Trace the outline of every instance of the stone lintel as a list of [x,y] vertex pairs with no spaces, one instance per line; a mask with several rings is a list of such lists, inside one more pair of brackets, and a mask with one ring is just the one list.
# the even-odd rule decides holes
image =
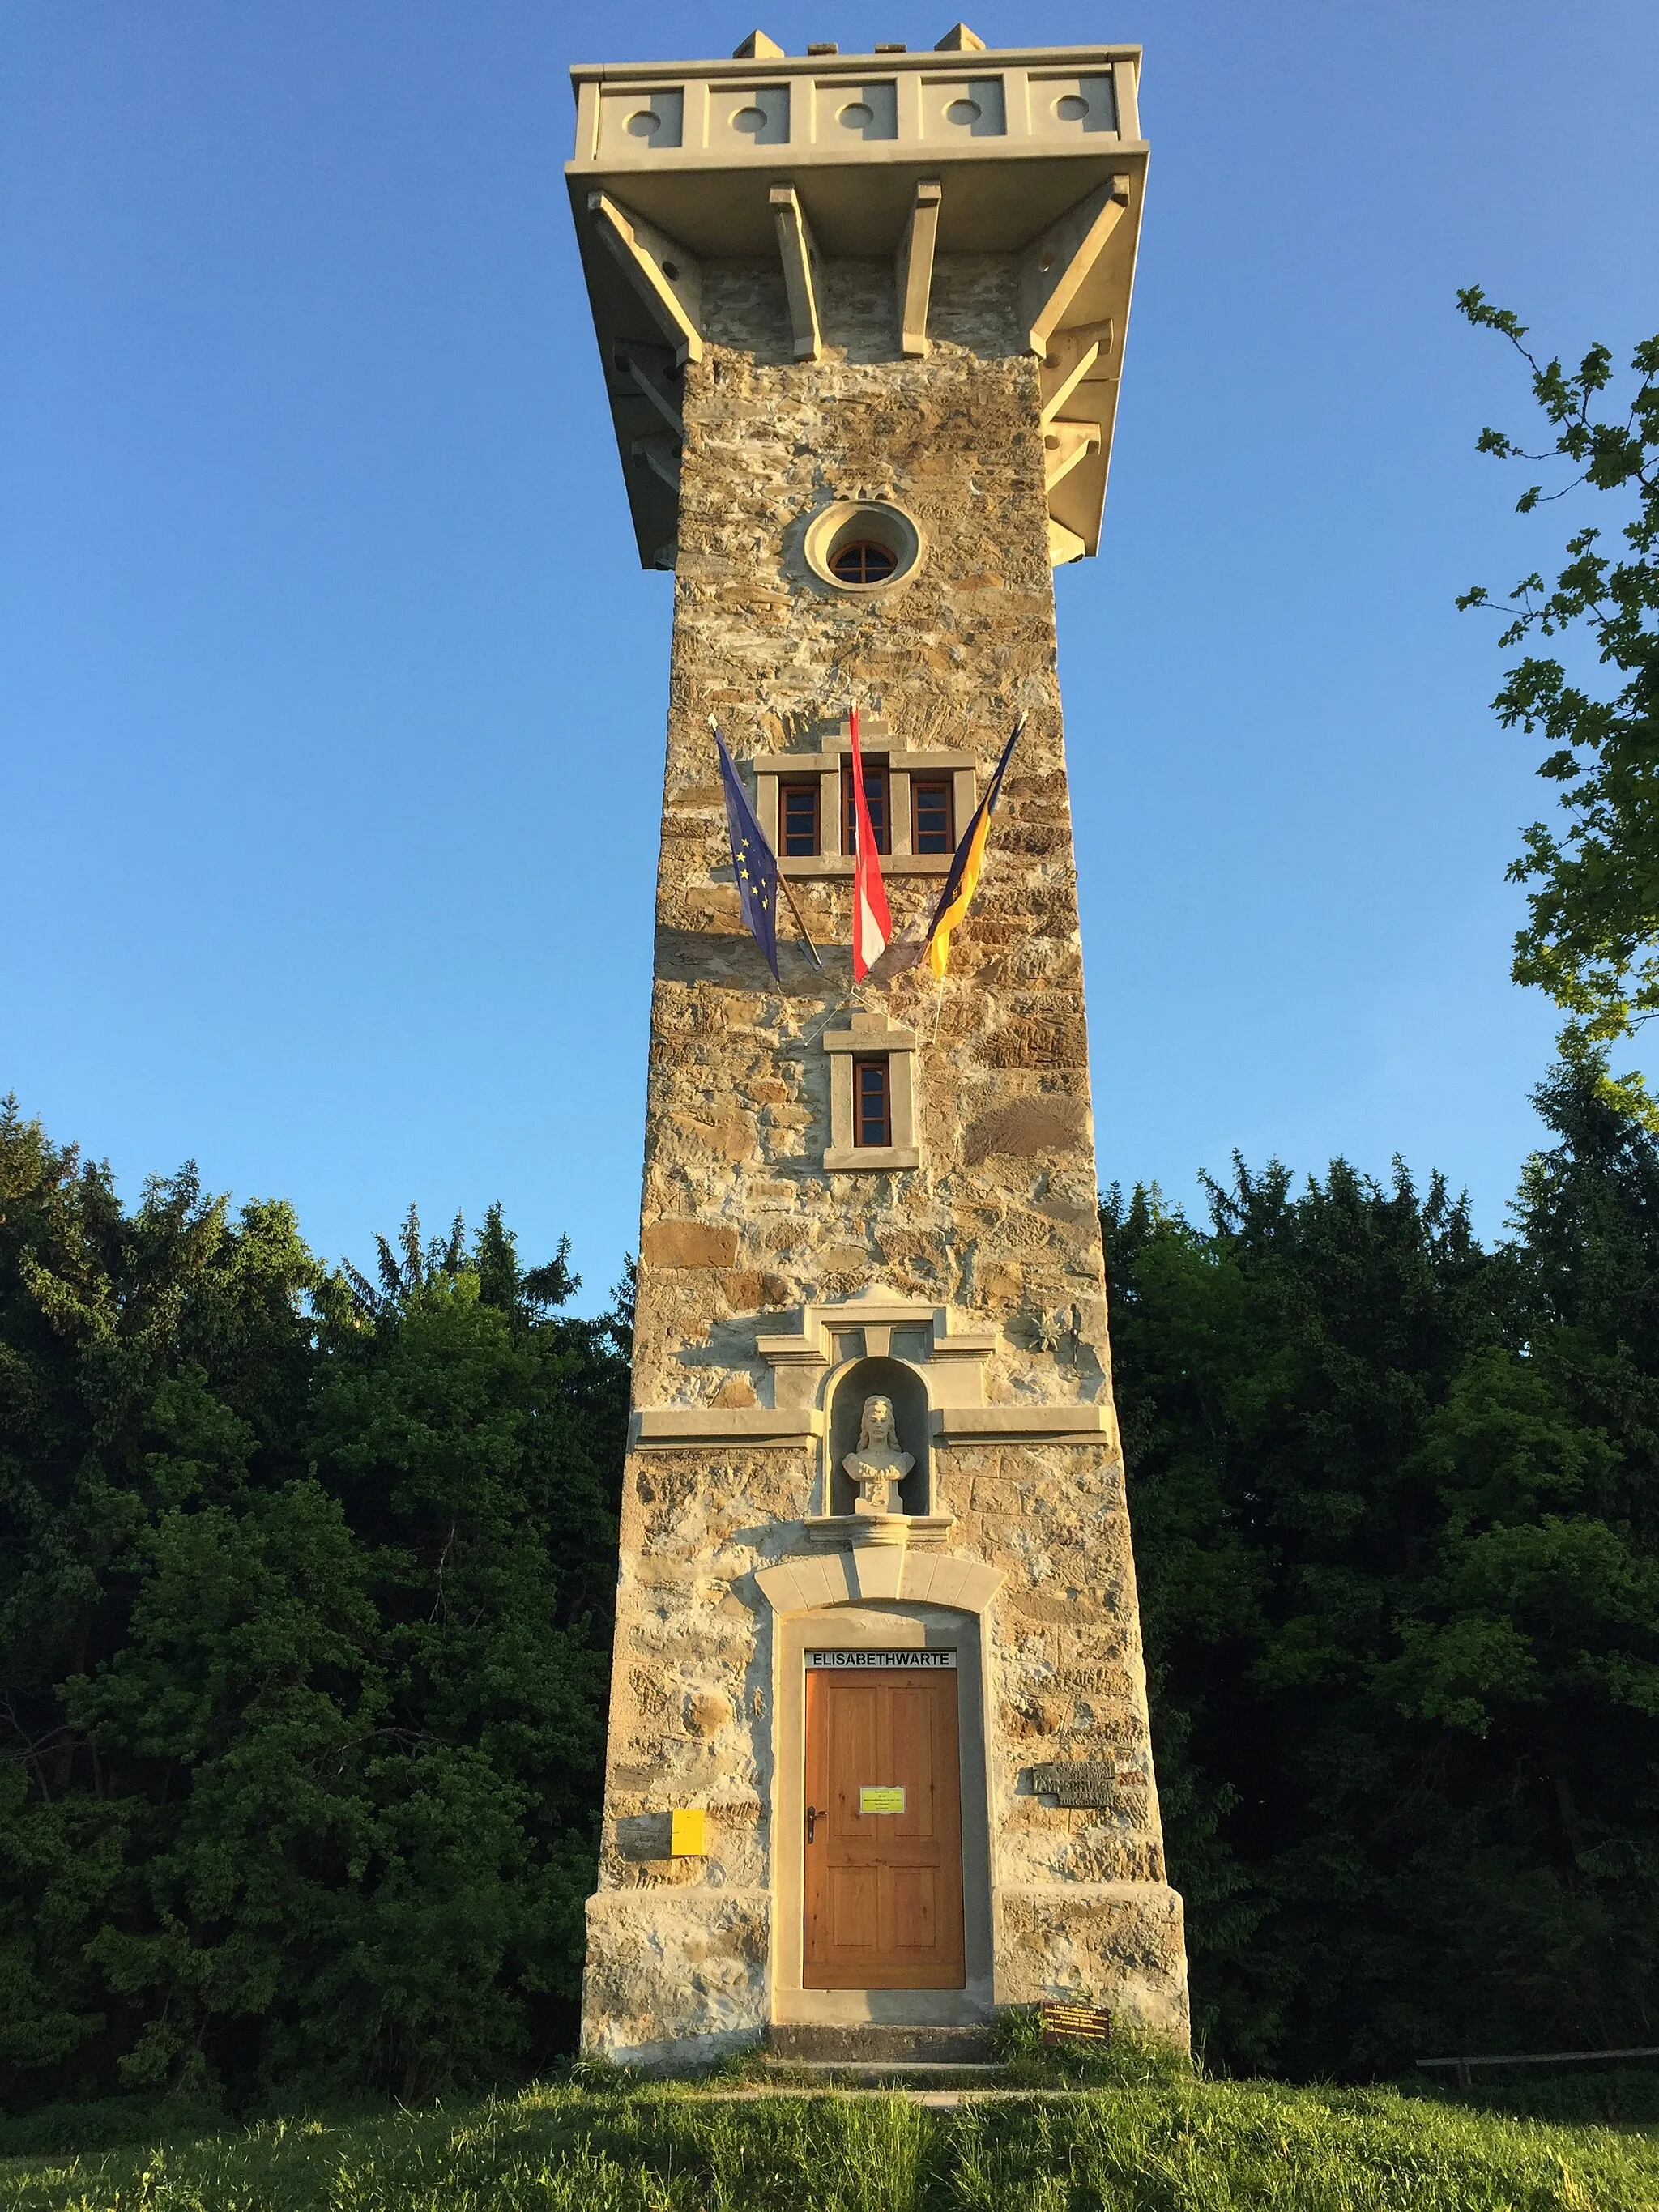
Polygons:
[[[878,744],[872,738],[861,747],[867,754],[884,756],[890,768],[926,773],[975,769],[981,765],[977,755],[960,750],[935,748],[910,749],[901,744]],[[840,772],[845,767],[850,753],[845,750],[756,754],[749,763],[755,774],[782,776]],[[882,854],[884,874],[893,855]]]
[[896,1295],[876,1285],[855,1297],[839,1302],[810,1302],[802,1308],[799,1328],[793,1333],[760,1335],[756,1341],[758,1354],[774,1366],[829,1365],[832,1358],[831,1335],[837,1331],[864,1328],[903,1329],[930,1336],[930,1362],[944,1359],[983,1363],[997,1348],[998,1333],[960,1328],[947,1308]]
[[883,1540],[860,1530],[860,1521],[899,1522],[904,1525],[890,1540],[895,1546],[940,1549],[955,1525],[954,1515],[860,1516],[854,1515],[810,1516],[801,1523],[805,1540],[810,1547],[842,1549]]
[[853,1013],[848,1029],[823,1030],[820,1042],[825,1052],[868,1052],[876,1048],[889,1051],[914,1051],[917,1041],[914,1030],[890,1022],[883,1013]]
[[933,1433],[945,1442],[1034,1442],[1047,1439],[1099,1442],[1108,1441],[1107,1409],[1094,1404],[1026,1405],[936,1408],[932,1416]]
[[806,1445],[823,1432],[823,1416],[810,1409],[752,1407],[699,1407],[637,1408],[630,1417],[630,1449],[669,1448],[693,1442],[793,1445]]

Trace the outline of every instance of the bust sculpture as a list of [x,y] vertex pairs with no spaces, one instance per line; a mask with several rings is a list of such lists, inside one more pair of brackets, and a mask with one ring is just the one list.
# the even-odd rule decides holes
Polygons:
[[854,1510],[859,1516],[902,1513],[903,1508],[897,1497],[898,1486],[915,1464],[914,1457],[899,1448],[891,1401],[883,1394],[868,1397],[864,1403],[858,1449],[846,1455],[842,1465],[859,1492]]

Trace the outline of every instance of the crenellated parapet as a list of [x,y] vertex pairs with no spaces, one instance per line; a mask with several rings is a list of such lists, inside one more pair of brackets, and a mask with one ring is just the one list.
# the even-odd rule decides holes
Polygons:
[[889,295],[885,333],[893,359],[919,359],[957,337],[935,297],[935,270],[950,257],[1003,258],[1018,294],[1013,341],[1037,359],[1052,557],[1058,563],[1097,551],[1148,159],[1138,118],[1139,46],[988,50],[961,24],[933,51],[842,54],[826,47],[792,58],[756,33],[731,60],[575,67],[576,151],[566,171],[641,561],[646,567],[673,566],[684,433],[678,378],[710,338],[705,296],[710,269],[749,264],[769,271],[787,313],[780,334],[788,358],[811,362],[849,343],[836,312],[834,263],[880,264]]

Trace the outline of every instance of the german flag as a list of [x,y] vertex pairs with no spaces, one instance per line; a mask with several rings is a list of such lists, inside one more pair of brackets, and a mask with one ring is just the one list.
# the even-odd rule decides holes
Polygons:
[[982,866],[990,818],[998,801],[1009,761],[1024,725],[1023,715],[1016,723],[984,794],[957,848],[921,956],[935,975],[943,978],[947,971],[951,933],[964,915],[976,888]]

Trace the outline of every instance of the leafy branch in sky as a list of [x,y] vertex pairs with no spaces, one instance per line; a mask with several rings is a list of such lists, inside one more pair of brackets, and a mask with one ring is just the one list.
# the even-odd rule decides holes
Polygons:
[[1637,514],[1620,528],[1625,550],[1610,554],[1595,526],[1571,535],[1553,589],[1534,571],[1498,602],[1480,585],[1458,598],[1458,607],[1495,607],[1510,617],[1498,642],[1504,650],[1584,627],[1601,663],[1623,680],[1604,698],[1571,681],[1562,660],[1528,651],[1510,671],[1493,703],[1503,726],[1542,730],[1552,746],[1538,773],[1562,785],[1565,825],[1531,824],[1509,878],[1528,885],[1529,922],[1516,936],[1514,979],[1544,988],[1566,1016],[1559,1048],[1569,1062],[1597,1065],[1601,1093],[1659,1132],[1659,1105],[1639,1073],[1612,1075],[1603,1057],[1608,1046],[1632,1036],[1659,1011],[1659,333],[1637,345],[1630,364],[1638,382],[1621,420],[1598,420],[1596,410],[1613,377],[1613,355],[1598,343],[1571,373],[1554,357],[1544,365],[1524,346],[1527,327],[1473,287],[1458,294],[1459,309],[1472,324],[1506,337],[1529,366],[1534,395],[1549,427],[1538,453],[1491,428],[1482,430],[1478,449],[1504,459],[1567,465],[1565,482],[1530,484],[1516,504],[1525,514],[1581,487],[1634,496]]

